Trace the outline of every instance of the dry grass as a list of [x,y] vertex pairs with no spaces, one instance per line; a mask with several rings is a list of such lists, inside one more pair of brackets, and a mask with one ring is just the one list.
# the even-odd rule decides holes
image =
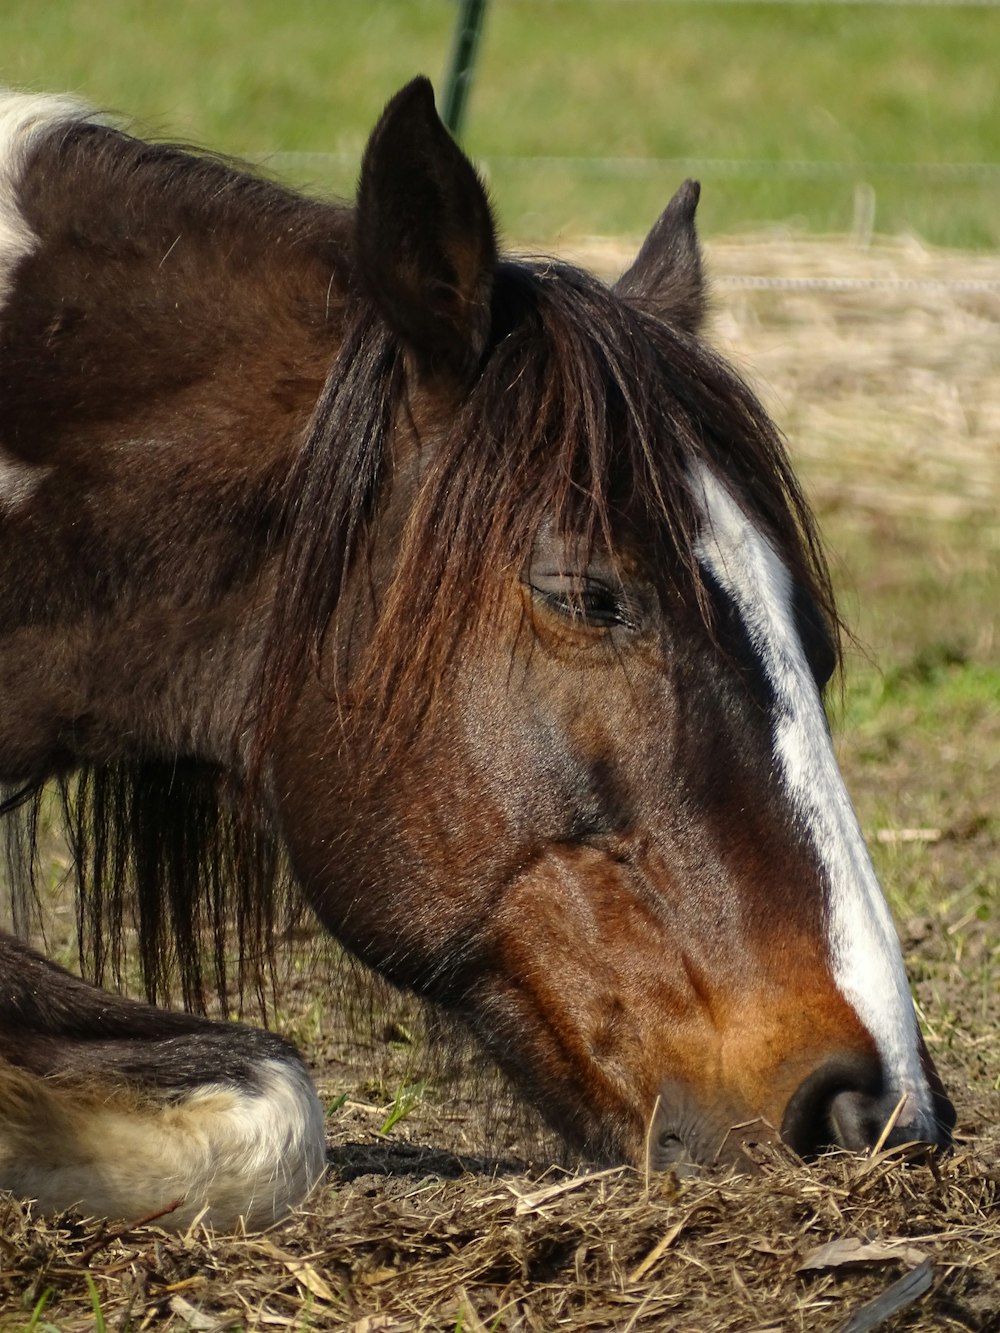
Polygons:
[[[914,239],[863,244],[752,238],[714,243],[708,257],[714,292],[713,336],[746,372],[791,440],[795,460],[818,508],[852,507],[935,520],[974,520],[991,524],[1000,545],[1000,257],[931,251]],[[609,276],[623,269],[634,251],[618,242],[594,242],[576,247],[579,257]]]
[[[324,1190],[297,1218],[269,1235],[232,1240],[196,1228],[176,1239],[147,1226],[122,1235],[70,1219],[40,1222],[12,1203],[1,1220],[6,1255],[0,1290],[21,1305],[51,1286],[65,1299],[85,1292],[84,1273],[93,1272],[107,1327],[277,1328],[354,1329],[358,1333],[420,1329],[516,1329],[839,1330],[908,1271],[928,1263],[931,1290],[898,1326],[921,1331],[996,1327],[1000,1233],[996,1213],[1000,1190],[994,1165],[966,1150],[941,1163],[900,1165],[897,1152],[867,1160],[834,1157],[809,1170],[770,1152],[753,1178],[650,1179],[626,1168],[585,1176],[507,1174],[500,1166],[452,1178],[457,1163],[426,1150],[407,1153],[353,1149],[361,1164],[375,1169]],[[86,1309],[58,1324],[64,1330],[92,1327],[93,1315]],[[864,1243],[845,1253],[819,1248],[846,1238]]]
[[[935,788],[943,758],[930,744],[911,740],[882,762],[848,751],[848,777],[868,813],[888,780],[925,794],[941,828],[933,842],[886,846],[903,885],[928,880],[929,903],[903,903],[903,942],[935,1056],[959,1106],[958,1150],[942,1161],[833,1157],[806,1169],[774,1149],[761,1149],[757,1174],[743,1177],[653,1178],[625,1169],[583,1177],[540,1166],[549,1150],[516,1129],[494,1131],[491,1157],[482,1157],[484,1108],[494,1097],[471,1084],[439,1078],[399,1122],[383,1133],[397,1089],[421,1074],[421,1045],[407,1041],[407,1015],[347,1045],[309,993],[288,999],[290,1029],[315,1060],[324,1094],[351,1098],[330,1116],[330,1180],[293,1220],[264,1237],[169,1236],[152,1223],[125,1232],[71,1218],[40,1220],[17,1202],[0,1204],[0,1330],[26,1329],[45,1290],[53,1292],[34,1328],[92,1329],[97,1307],[108,1329],[352,1329],[356,1333],[457,1330],[774,1330],[1000,1330],[1000,1007],[997,930],[975,905],[996,905],[1000,850],[989,814],[989,779],[976,792]],[[890,561],[899,524],[948,553],[955,533],[975,533],[968,559],[995,564],[1000,546],[1000,290],[1000,261],[930,253],[913,243],[864,247],[758,240],[713,246],[717,335],[748,370],[793,441],[796,462],[829,527],[870,524]],[[979,774],[997,773],[996,727],[955,741]],[[1000,652],[993,605],[975,628],[983,657]],[[618,247],[592,245],[589,261],[612,271],[629,257]],[[843,277],[875,284],[833,292],[812,285]],[[807,280],[789,289],[756,284],[751,278]],[[933,577],[945,581],[955,573],[949,554]],[[869,1306],[889,1291],[902,1308]],[[967,898],[973,879],[990,897]]]

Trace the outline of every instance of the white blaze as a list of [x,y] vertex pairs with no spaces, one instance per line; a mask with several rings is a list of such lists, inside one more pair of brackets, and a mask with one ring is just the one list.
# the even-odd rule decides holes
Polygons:
[[808,662],[795,621],[791,575],[766,537],[758,530],[718,479],[702,464],[694,470],[695,491],[701,490],[704,519],[697,552],[701,562],[736,606],[753,647],[758,654],[775,701],[774,754],[793,805],[814,846],[829,882],[828,920],[831,970],[835,983],[875,1041],[891,1093],[909,1094],[899,1123],[933,1115],[930,1093],[920,1063],[916,1020],[895,928],[837,764],[820,694]]

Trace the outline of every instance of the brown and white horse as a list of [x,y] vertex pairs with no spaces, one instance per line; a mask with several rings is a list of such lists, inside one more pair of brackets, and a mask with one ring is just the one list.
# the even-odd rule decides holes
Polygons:
[[[682,187],[613,289],[564,264],[499,258],[489,204],[474,170],[441,127],[424,79],[394,97],[368,143],[355,209],[308,200],[214,158],[132,139],[65,100],[11,95],[0,101],[0,763],[10,818],[32,818],[42,783],[61,780],[77,853],[83,932],[98,979],[117,956],[116,932],[135,926],[151,1002],[173,960],[193,1009],[204,1000],[202,929],[213,931],[219,984],[234,934],[247,959],[272,927],[278,848],[306,900],[342,944],[389,979],[458,1014],[552,1124],[589,1153],[653,1163],[731,1161],[768,1127],[802,1153],[872,1145],[896,1110],[890,1141],[946,1142],[953,1115],[919,1035],[896,935],[832,754],[821,695],[837,661],[838,624],[813,525],[773,426],[750,391],[698,336],[704,300],[691,183]],[[302,1060],[284,1040],[264,1032],[120,998],[80,980],[0,936],[0,1185],[51,1206],[135,1216],[183,1198],[172,1220],[268,1221],[302,1198],[324,1169],[323,1115]]]

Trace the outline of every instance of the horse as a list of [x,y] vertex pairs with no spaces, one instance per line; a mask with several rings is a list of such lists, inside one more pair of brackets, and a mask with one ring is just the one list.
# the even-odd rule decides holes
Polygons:
[[[897,937],[833,754],[823,695],[841,657],[841,629],[817,528],[776,429],[749,387],[704,339],[705,283],[695,220],[699,186],[685,182],[613,286],[560,261],[502,254],[485,186],[436,116],[432,86],[418,77],[390,100],[366,145],[354,207],[307,198],[221,157],[134,137],[69,99],[10,93],[0,104],[0,771],[29,869],[43,786],[61,790],[77,866],[80,932],[92,980],[82,980],[30,949],[16,928],[0,937],[0,1186],[41,1205],[129,1219],[172,1207],[169,1224],[266,1225],[302,1200],[324,1172],[324,1114],[301,1053],[273,1032],[205,1016],[205,988],[247,978],[274,928],[284,863],[300,898],[351,956],[456,1018],[575,1151],[656,1169],[745,1162],[752,1142],[770,1136],[807,1158],[828,1148],[948,1143],[955,1115],[920,1034]],[[132,932],[143,964],[144,1001],[103,988]],[[167,973],[181,974],[184,1010],[165,1004]]]

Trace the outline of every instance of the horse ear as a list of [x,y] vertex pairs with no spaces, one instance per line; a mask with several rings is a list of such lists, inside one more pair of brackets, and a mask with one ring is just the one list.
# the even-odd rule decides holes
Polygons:
[[387,322],[416,360],[420,374],[466,379],[479,363],[489,337],[491,296],[497,256],[495,231],[488,198],[476,171],[437,117],[432,86],[426,78],[417,78],[400,90],[388,104],[369,141],[362,161],[356,216],[356,245],[362,280]]
[[705,314],[705,297],[700,248],[694,222],[700,191],[699,182],[687,180],[679,188],[645,240],[633,264],[616,282],[614,289],[624,300],[690,332],[697,332]]

